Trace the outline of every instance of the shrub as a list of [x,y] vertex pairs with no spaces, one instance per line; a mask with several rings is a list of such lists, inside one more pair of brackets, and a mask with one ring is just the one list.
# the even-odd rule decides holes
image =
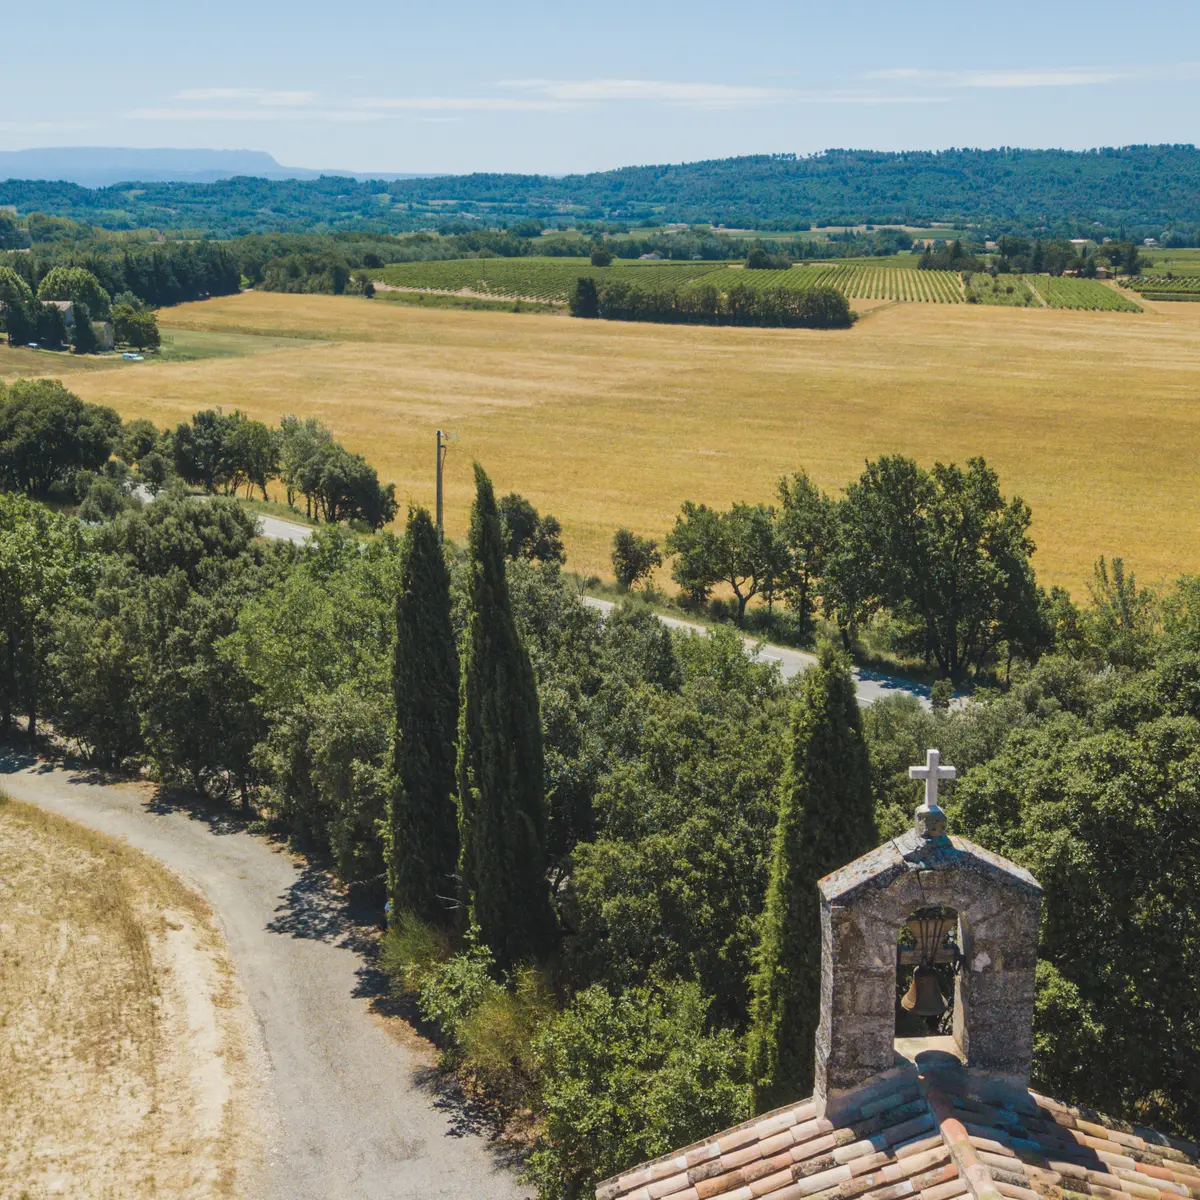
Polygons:
[[391,926],[382,940],[380,961],[383,968],[390,978],[395,991],[401,994],[414,996],[418,995],[424,983],[453,953],[449,935],[439,927],[422,921],[409,911],[392,913]]
[[580,277],[576,281],[569,298],[569,310],[572,316],[584,318],[594,318],[599,315],[598,290],[595,281],[586,277]]
[[611,559],[618,586],[623,591],[629,591],[638,582],[649,578],[655,567],[662,567],[662,558],[655,541],[637,535],[627,528],[621,528],[614,534]]
[[473,1071],[491,1095],[507,1107],[533,1107],[538,1103],[539,1083],[534,1045],[539,1032],[558,1013],[553,994],[544,975],[534,967],[520,967],[516,972],[514,989],[490,989],[474,1010],[459,1023],[459,1034],[466,1067]]
[[660,989],[633,989],[615,997],[598,985],[584,991],[535,1039],[535,1065],[542,1082],[546,1129],[532,1155],[527,1174],[542,1197],[569,1200],[589,1195],[599,1180],[749,1117],[749,1091],[740,1081],[741,1051],[731,1031],[706,1032],[707,1002],[695,983],[676,983]]

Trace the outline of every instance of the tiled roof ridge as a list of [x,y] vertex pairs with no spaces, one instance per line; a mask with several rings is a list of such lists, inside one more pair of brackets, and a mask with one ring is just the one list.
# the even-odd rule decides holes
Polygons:
[[974,1200],[1004,1200],[987,1164],[980,1158],[964,1124],[954,1113],[953,1104],[947,1095],[924,1074],[918,1075],[918,1086],[936,1121],[942,1139],[958,1169],[959,1175],[966,1184]]
[[597,1200],[1200,1200],[1200,1148],[1188,1140],[1112,1119],[1087,1108],[1074,1107],[948,1063],[876,1083],[843,1096],[837,1111],[820,1117],[813,1097],[754,1117],[733,1128],[615,1175],[596,1187]]

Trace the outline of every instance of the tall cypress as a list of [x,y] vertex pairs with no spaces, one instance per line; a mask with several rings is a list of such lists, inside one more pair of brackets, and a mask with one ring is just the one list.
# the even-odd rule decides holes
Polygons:
[[792,712],[791,753],[784,777],[769,882],[751,990],[751,1025],[748,1043],[748,1073],[759,1112],[808,1095],[813,1084],[815,1034],[819,1020],[821,968],[820,902],[816,881],[874,847],[876,840],[869,763],[853,681],[846,659],[827,649],[804,677],[800,696]]
[[458,736],[458,784],[461,881],[471,918],[502,969],[544,955],[554,942],[555,922],[546,873],[547,826],[539,704],[531,662],[515,626],[505,577],[504,542],[492,484],[480,465],[475,464],[476,494],[469,534],[469,615],[461,678]]
[[409,510],[396,609],[397,635],[393,674],[396,714],[392,788],[388,800],[386,844],[388,892],[394,914],[407,909],[427,921],[444,921],[455,897],[458,847],[455,747],[458,701],[458,659],[451,617],[450,581],[437,532],[427,509]]

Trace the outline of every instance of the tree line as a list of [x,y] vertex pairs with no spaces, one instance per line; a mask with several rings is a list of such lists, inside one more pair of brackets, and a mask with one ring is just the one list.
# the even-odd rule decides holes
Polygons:
[[641,321],[806,328],[849,328],[855,317],[845,296],[833,289],[817,288],[801,291],[780,287],[759,290],[739,283],[722,292],[713,285],[700,282],[680,287],[652,288],[619,277],[601,281],[581,276],[575,283],[568,301],[571,314],[578,317]]
[[[1031,564],[1030,509],[1019,497],[1005,499],[996,472],[978,457],[963,466],[937,463],[930,470],[903,456],[885,456],[870,462],[836,499],[824,493],[803,470],[780,479],[774,504],[737,502],[725,510],[685,501],[664,546],[684,605],[745,624],[751,600],[766,606],[769,615],[778,604],[790,617],[790,634],[803,643],[814,637],[820,615],[835,628],[846,651],[854,649],[863,630],[884,613],[892,623],[894,642],[936,668],[939,675],[961,681],[972,671],[1017,659],[1033,661],[1053,643],[1053,625],[1071,605],[1064,591],[1038,587]],[[621,529],[614,542],[613,563],[618,582],[627,590],[662,563],[656,543]],[[717,586],[729,590],[731,601],[712,598]]]
[[303,496],[308,518],[330,523],[345,522],[375,531],[394,520],[397,510],[393,484],[381,485],[376,472],[361,456],[347,451],[318,419],[284,416],[276,429],[236,411],[202,410],[170,430],[160,430],[144,418],[124,424],[114,410],[82,401],[56,380],[18,380],[8,387],[0,381],[0,488],[40,496],[55,494],[81,504],[84,517],[109,516],[139,504],[138,489],[155,494],[180,483],[212,495],[259,494],[266,501],[272,480],[283,483],[290,508]]
[[34,343],[45,349],[62,349],[68,345],[77,353],[92,353],[101,348],[93,322],[112,322],[114,343],[140,349],[158,349],[161,339],[156,316],[139,297],[130,292],[120,293],[113,299],[94,274],[82,267],[54,266],[38,283],[36,295],[23,277],[9,267],[0,266],[0,326],[5,329],[10,346],[23,346]]
[[395,232],[469,218],[474,224],[489,221],[501,210],[508,222],[551,221],[567,208],[584,221],[641,225],[667,222],[724,224],[732,228],[799,230],[812,226],[917,225],[949,221],[996,227],[1001,231],[1029,234],[1047,226],[1057,235],[1118,234],[1123,228],[1138,238],[1171,230],[1190,236],[1200,225],[1197,182],[1200,177],[1200,151],[1188,144],[1111,147],[1080,151],[1010,147],[897,152],[833,149],[811,155],[767,154],[676,164],[659,164],[564,176],[483,173],[387,181],[327,177],[306,181],[239,178],[207,183],[142,182],[134,193],[126,185],[90,189],[67,183],[0,180],[0,204],[121,227],[159,227],[228,236],[254,232],[365,229]]
[[[153,504],[84,522],[16,494],[0,495],[0,720],[25,711],[31,694],[55,733],[99,765],[143,766],[157,779],[263,818],[355,886],[393,901],[383,963],[441,1035],[446,1058],[504,1113],[532,1113],[538,1134],[526,1168],[541,1197],[585,1197],[598,1179],[810,1090],[819,936],[815,879],[910,825],[919,796],[906,771],[933,744],[961,769],[946,798],[955,830],[1030,867],[1047,887],[1039,966],[1035,1084],[1051,1094],[1196,1136],[1200,1016],[1193,981],[1200,966],[1200,791],[1200,582],[1186,577],[1164,595],[1143,589],[1120,561],[1098,563],[1089,604],[1059,609],[1037,663],[1016,661],[1012,682],[963,709],[930,711],[901,696],[859,711],[844,654],[828,647],[813,670],[785,685],[773,666],[748,659],[734,630],[688,638],[628,603],[603,620],[564,578],[558,524],[516,494],[498,498],[481,470],[465,543],[440,543],[428,513],[411,511],[403,534],[360,543],[340,527],[318,531],[307,547],[256,540],[252,519],[230,500],[168,492]],[[896,485],[943,495],[899,464]],[[874,550],[898,545],[884,529]]]

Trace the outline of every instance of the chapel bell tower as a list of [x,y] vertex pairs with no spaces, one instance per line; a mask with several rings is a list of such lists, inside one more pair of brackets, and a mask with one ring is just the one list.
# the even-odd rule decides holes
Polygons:
[[[954,973],[953,1050],[973,1075],[1001,1086],[1027,1087],[1032,1051],[1032,1027],[1041,887],[1028,871],[961,838],[948,836],[946,817],[937,800],[939,779],[954,778],[954,768],[941,765],[938,751],[930,749],[925,766],[911,768],[910,775],[926,782],[925,802],[917,809],[914,829],[821,879],[822,965],[821,1012],[816,1041],[815,1100],[821,1114],[836,1118],[841,1097],[874,1078],[890,1079],[906,1067],[895,1054],[897,963],[928,960],[925,986],[935,964],[951,962]],[[916,934],[916,948],[901,950],[901,934],[907,929]]]

